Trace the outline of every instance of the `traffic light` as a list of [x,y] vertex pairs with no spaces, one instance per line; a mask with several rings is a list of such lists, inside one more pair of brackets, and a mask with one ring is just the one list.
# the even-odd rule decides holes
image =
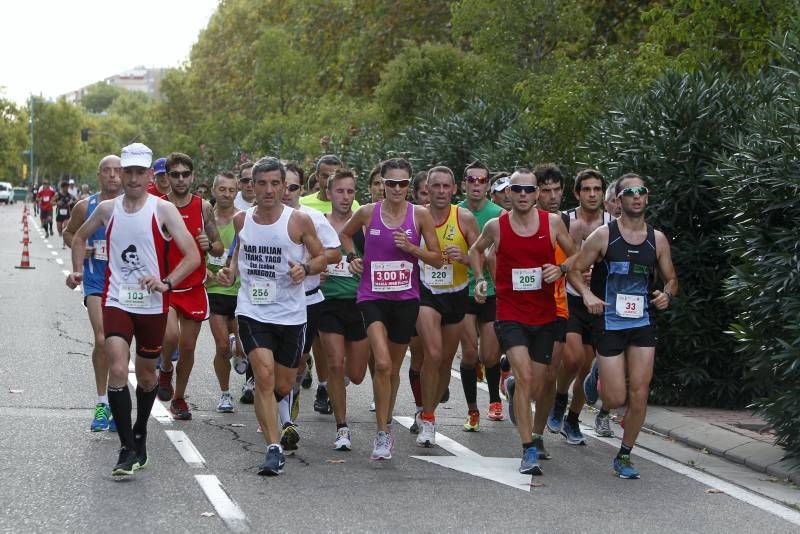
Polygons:
[[81,130],[81,140],[82,142],[86,142],[89,140],[90,130],[91,129],[85,128]]

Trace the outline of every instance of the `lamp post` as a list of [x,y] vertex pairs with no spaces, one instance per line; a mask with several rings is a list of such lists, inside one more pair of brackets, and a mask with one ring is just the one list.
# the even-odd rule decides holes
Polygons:
[[33,96],[31,94],[30,101],[30,144],[31,142],[30,151],[30,162],[29,162],[31,185],[33,185],[34,161],[34,107],[35,101]]

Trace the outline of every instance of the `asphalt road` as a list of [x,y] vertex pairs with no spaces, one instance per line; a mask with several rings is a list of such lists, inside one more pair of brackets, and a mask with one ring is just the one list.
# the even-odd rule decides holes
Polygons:
[[[66,288],[62,271],[69,270],[69,257],[57,237],[46,242],[32,224],[30,254],[35,270],[15,270],[20,261],[22,204],[0,207],[0,436],[0,487],[2,491],[1,531],[8,532],[78,532],[133,531],[216,532],[227,529],[242,531],[387,531],[400,529],[420,532],[467,531],[591,532],[628,530],[638,532],[797,532],[799,528],[768,507],[757,507],[684,474],[641,457],[633,458],[643,477],[637,481],[616,479],[610,467],[619,442],[590,439],[587,447],[568,446],[560,436],[546,435],[546,444],[554,459],[543,462],[544,477],[513,479],[522,449],[511,422],[481,421],[481,433],[467,434],[460,430],[466,410],[459,381],[451,381],[452,399],[438,414],[438,431],[455,442],[431,449],[417,449],[412,436],[396,422],[398,438],[393,460],[386,462],[369,461],[374,430],[369,383],[348,388],[353,451],[345,454],[331,450],[336,428],[332,417],[312,412],[313,388],[301,394],[300,451],[288,459],[284,475],[272,478],[258,477],[256,467],[263,459],[264,447],[251,406],[239,406],[234,414],[215,413],[218,391],[212,369],[213,345],[209,328],[203,327],[187,396],[195,417],[189,422],[149,422],[150,466],[129,479],[116,480],[109,476],[119,448],[116,434],[88,431],[95,398],[91,366],[91,332],[80,294]],[[404,369],[396,416],[412,415],[413,404]],[[190,441],[201,457],[188,464],[167,434],[176,430],[182,446]],[[437,457],[460,472],[417,457]],[[494,481],[498,472],[507,474],[511,485]],[[231,388],[237,391],[244,379],[235,374]],[[463,473],[483,469],[489,479]],[[480,390],[479,403],[486,406],[489,397]],[[204,490],[202,484],[218,487],[216,492]]]

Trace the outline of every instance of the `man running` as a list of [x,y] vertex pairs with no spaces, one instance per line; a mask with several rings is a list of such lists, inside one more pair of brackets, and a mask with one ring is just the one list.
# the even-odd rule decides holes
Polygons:
[[[500,374],[499,358],[500,350],[494,327],[496,305],[494,283],[486,270],[482,276],[487,282],[487,295],[485,301],[479,305],[474,298],[475,274],[469,269],[469,296],[461,336],[461,355],[460,374],[468,410],[467,418],[462,430],[474,432],[479,430],[480,414],[477,404],[477,378],[476,367],[479,362],[484,365],[490,400],[487,414],[489,419],[497,421],[503,420],[502,403],[499,390]],[[467,166],[464,172],[464,183],[466,198],[459,206],[469,210],[477,221],[478,231],[481,232],[488,221],[499,216],[505,211],[496,204],[488,200],[487,195],[489,188],[489,170],[482,162],[476,161]]]
[[237,277],[241,277],[236,312],[241,339],[255,375],[255,411],[267,445],[265,460],[258,470],[259,475],[279,475],[285,466],[277,414],[277,402],[290,393],[294,383],[303,343],[306,318],[304,278],[322,272],[326,265],[324,250],[316,234],[313,222],[307,214],[283,205],[281,201],[285,187],[286,169],[276,158],[266,157],[256,162],[252,170],[256,206],[233,216],[237,242],[231,265],[221,270],[218,278],[223,285],[231,285]]
[[[535,174],[524,168],[513,172],[507,191],[512,203],[512,210],[487,223],[481,235],[469,252],[470,265],[475,273],[483,273],[484,251],[494,244],[496,251],[496,293],[497,313],[495,328],[502,347],[512,367],[516,384],[512,400],[517,429],[522,441],[523,455],[519,470],[523,474],[541,475],[536,444],[542,436],[533,432],[530,400],[539,401],[543,393],[544,377],[552,356],[556,318],[556,304],[554,294],[554,284],[563,274],[565,266],[556,264],[555,251],[556,242],[569,255],[574,254],[574,245],[560,216],[536,209],[538,191]],[[478,302],[486,300],[487,282],[481,277],[476,280],[475,297]]]
[[604,207],[607,213],[609,213],[614,220],[619,217],[621,213],[621,209],[620,204],[615,195],[616,185],[616,180],[610,183],[607,188],[604,199]]
[[[180,283],[175,284],[170,295],[168,320],[163,342],[158,393],[159,400],[170,401],[170,411],[176,420],[191,420],[190,406],[185,402],[185,392],[194,362],[195,347],[202,323],[209,317],[208,297],[204,286],[206,267],[204,262]],[[181,214],[187,229],[196,241],[197,249],[202,258],[207,253],[216,257],[222,256],[225,250],[220,238],[212,208],[209,203],[192,194],[190,189],[194,176],[192,160],[187,154],[173,153],[167,157],[166,167],[171,189],[166,199],[173,203]],[[176,265],[182,258],[182,252],[172,247],[167,252],[168,265]],[[174,391],[172,385],[173,366],[171,357],[177,346],[179,354]]]
[[379,202],[385,198],[382,178],[380,174],[380,165],[376,165],[370,172],[369,177],[369,192],[372,203]]
[[[365,376],[369,358],[369,345],[363,319],[356,303],[356,295],[360,277],[350,271],[346,256],[339,263],[328,265],[326,278],[321,286],[325,299],[321,304],[318,321],[320,338],[327,354],[329,370],[328,379],[328,389],[332,403],[337,432],[333,448],[340,451],[351,451],[351,434],[347,421],[347,402],[346,385],[348,381],[354,384],[360,384]],[[356,179],[352,171],[340,168],[327,180],[328,196],[332,202],[332,212],[325,217],[336,232],[340,232],[352,216],[352,204],[356,191]],[[363,255],[364,243],[364,233],[360,228],[352,238],[356,254]]]
[[[408,203],[407,197],[412,174],[411,163],[401,158],[385,160],[381,166],[386,200],[359,208],[340,232],[340,238],[352,271],[361,276],[357,294],[357,305],[363,316],[375,364],[373,384],[377,431],[371,458],[375,460],[390,459],[394,440],[390,426],[399,380],[399,371],[416,321],[419,308],[418,259],[438,269],[442,267],[443,261],[432,217],[426,208]],[[357,256],[352,237],[365,227],[365,245],[363,258]],[[429,248],[420,248],[420,237],[424,238]]]
[[457,188],[452,170],[443,166],[435,166],[428,171],[428,189],[431,201],[428,210],[435,224],[435,229],[444,264],[439,268],[420,264],[421,273],[420,306],[416,325],[424,351],[421,376],[422,384],[423,410],[421,414],[422,428],[416,440],[418,447],[433,447],[435,443],[435,411],[449,383],[452,363],[463,328],[462,323],[468,303],[468,279],[467,256],[469,248],[477,239],[478,227],[475,218],[467,209],[451,204],[453,196]]
[[[82,270],[86,249],[84,245],[102,225],[106,228],[106,248],[108,259],[108,277],[103,295],[103,327],[105,334],[105,349],[109,364],[108,397],[121,445],[118,461],[111,475],[131,475],[148,464],[146,448],[147,423],[156,395],[155,361],[160,353],[165,328],[168,303],[167,292],[201,264],[194,241],[184,225],[180,213],[172,204],[147,193],[147,184],[152,177],[151,165],[152,151],[140,142],[122,148],[121,156],[123,195],[100,203],[86,222],[77,230],[73,239],[72,260],[73,272],[68,275],[66,282],[70,288],[76,287],[84,278]],[[131,399],[127,385],[129,369],[130,347],[132,339],[136,338],[136,422],[131,426]],[[165,248],[170,239],[184,255],[181,261],[168,273],[166,267]]]
[[[649,192],[644,179],[633,173],[621,176],[614,187],[622,212],[620,218],[600,227],[588,237],[568,275],[569,280],[582,296],[584,304],[595,320],[596,365],[586,379],[584,385],[587,400],[593,404],[598,398],[598,376],[602,377],[601,395],[604,409],[608,410],[627,405],[621,448],[613,461],[614,470],[620,478],[637,479],[640,473],[631,463],[630,454],[645,418],[655,354],[656,332],[652,317],[652,310],[665,311],[678,290],[678,282],[672,261],[669,242],[663,233],[646,223],[645,216]],[[652,288],[655,271],[665,283],[663,291]],[[585,285],[582,274],[592,265],[591,289]]]
[[[75,246],[84,246],[83,279],[84,304],[87,310],[94,337],[94,345],[92,353],[92,362],[96,387],[97,400],[90,428],[93,432],[116,429],[109,406],[107,389],[108,383],[108,364],[105,348],[105,337],[103,328],[102,297],[106,282],[106,272],[108,261],[105,225],[100,225],[85,243],[75,243]],[[87,199],[79,201],[75,206],[63,235],[65,243],[72,248],[74,236],[78,229],[92,214],[101,202],[117,197],[121,190],[121,167],[119,155],[108,155],[100,161],[97,172],[97,177],[100,191]]]
[[[71,211],[77,199],[69,191],[69,183],[63,180],[60,184],[60,190],[56,193],[55,198],[56,219],[57,229],[60,237],[62,237],[66,222],[69,220]],[[62,249],[66,243],[62,242]]]
[[238,210],[245,211],[253,206],[255,198],[255,192],[253,187],[252,170],[254,163],[249,161],[241,164],[239,172],[239,190],[234,200],[234,205]]
[[153,178],[147,187],[147,192],[160,197],[165,197],[170,193],[171,189],[170,183],[166,171],[166,157],[161,157],[154,161],[152,168],[154,173]]
[[53,201],[55,196],[55,192],[49,185],[49,181],[44,179],[41,187],[36,196],[36,203],[39,207],[39,211],[42,227],[45,231],[45,237],[53,236],[52,218],[53,212]]

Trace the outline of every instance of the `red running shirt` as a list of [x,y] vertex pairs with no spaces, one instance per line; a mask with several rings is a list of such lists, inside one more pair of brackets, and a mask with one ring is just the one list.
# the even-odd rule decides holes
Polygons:
[[[185,226],[194,239],[203,232],[204,226],[202,211],[202,199],[198,196],[192,195],[190,202],[182,207],[177,207],[183,219]],[[203,285],[205,280],[206,272],[205,261],[201,261],[197,269],[190,274],[179,284],[175,285],[174,289],[184,289]],[[183,255],[178,247],[173,243],[169,247],[167,257],[168,272],[172,271],[183,258]],[[201,250],[195,239],[195,242],[201,258],[205,258],[205,251]],[[163,198],[169,201],[165,195]]]
[[555,264],[555,254],[550,233],[548,212],[536,209],[539,219],[539,228],[536,234],[529,236],[521,236],[515,233],[511,225],[508,213],[504,213],[499,217],[500,235],[500,243],[497,250],[496,284],[496,320],[513,321],[529,325],[543,325],[556,320],[556,303],[553,283],[545,283],[542,278],[541,267],[545,264]]
[[49,187],[45,187],[38,192],[37,197],[40,202],[41,209],[45,211],[52,211],[53,207],[52,202],[55,195],[55,191]]

